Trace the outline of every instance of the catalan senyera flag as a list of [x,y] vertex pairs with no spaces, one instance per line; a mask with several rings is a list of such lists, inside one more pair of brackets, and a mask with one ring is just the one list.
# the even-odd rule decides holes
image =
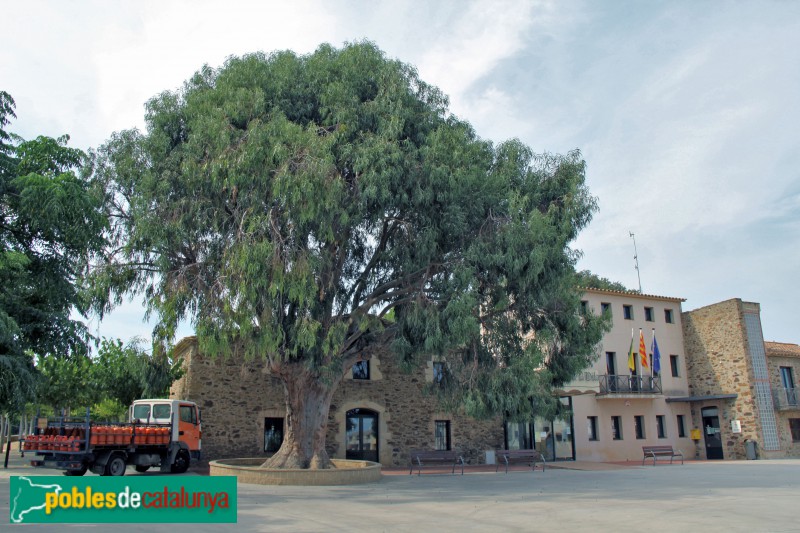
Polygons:
[[634,340],[634,330],[632,329],[630,346],[628,352],[628,367],[631,373],[635,372],[635,363]]
[[654,374],[659,374],[661,369],[660,364],[660,353],[656,339],[655,331],[653,328],[653,338],[652,343],[651,350],[653,357],[653,367],[652,369]]
[[640,362],[641,368],[649,368],[647,353],[646,348],[644,341],[642,330],[640,328],[639,350]]

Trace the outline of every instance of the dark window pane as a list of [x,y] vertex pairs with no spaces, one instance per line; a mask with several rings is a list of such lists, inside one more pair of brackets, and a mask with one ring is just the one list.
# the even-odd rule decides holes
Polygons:
[[363,361],[359,361],[354,364],[352,368],[352,375],[353,379],[366,380],[370,380],[369,371],[369,363],[368,359]]
[[437,420],[435,423],[435,450],[451,450],[450,433],[450,421]]
[[630,305],[623,305],[623,313],[624,319],[628,320],[632,320],[633,318],[633,313],[632,306]]

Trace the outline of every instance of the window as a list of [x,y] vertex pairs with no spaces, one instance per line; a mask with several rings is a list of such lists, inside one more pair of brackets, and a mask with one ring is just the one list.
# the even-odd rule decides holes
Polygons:
[[657,427],[657,435],[660,440],[666,438],[665,419],[664,415],[656,415]]
[[674,323],[673,309],[665,309],[664,311],[665,321],[666,323],[670,323],[670,324]]
[[451,450],[451,441],[450,420],[435,420],[435,450]]
[[179,414],[181,422],[186,422],[195,424],[197,423],[196,414],[194,407],[190,405],[179,405]]
[[445,377],[446,368],[444,362],[433,362],[433,383],[440,385],[443,385]]
[[798,396],[795,387],[792,367],[780,367],[781,382],[784,389],[785,396],[787,405],[792,406],[796,406],[798,403]]
[[635,427],[635,435],[636,439],[644,439],[645,437],[644,417],[641,415],[637,415],[634,417]]
[[588,441],[595,441],[599,440],[597,428],[597,416],[587,416],[588,436]]
[[170,404],[153,404],[153,419],[170,419],[171,415],[171,408]]
[[616,375],[615,352],[606,352],[607,372],[608,375]]
[[676,355],[670,355],[670,364],[672,377],[679,377],[679,367],[678,356]]
[[139,404],[134,406],[133,413],[133,418],[138,419],[142,421],[147,421],[150,417],[150,404]]
[[505,421],[505,441],[507,450],[528,449],[533,449],[533,424],[530,422],[513,422]]
[[352,368],[352,378],[355,380],[370,380],[369,364],[369,360],[363,360],[355,363]]
[[677,415],[677,419],[678,435],[681,438],[685,438],[686,436],[685,426],[684,415]]
[[787,389],[794,389],[794,385],[793,370],[791,367],[787,367],[781,366],[780,369],[781,378],[782,386]]
[[283,432],[284,418],[265,418],[264,429],[264,451],[270,453],[275,453],[280,449],[283,439]]
[[800,418],[793,418],[789,419],[790,429],[793,442],[800,442]]
[[654,315],[653,308],[651,307],[646,307],[644,308],[645,316],[645,320],[649,322],[653,322],[654,320]]
[[633,310],[631,305],[623,305],[623,313],[624,319],[629,320],[633,320]]
[[622,435],[622,431],[621,416],[612,416],[611,420],[612,440],[622,440],[623,436]]
[[601,314],[611,316],[612,311],[611,310],[611,304],[606,302],[602,302],[601,305]]
[[588,301],[584,300],[583,299],[580,303],[580,307],[581,313],[582,314],[586,315],[588,312]]

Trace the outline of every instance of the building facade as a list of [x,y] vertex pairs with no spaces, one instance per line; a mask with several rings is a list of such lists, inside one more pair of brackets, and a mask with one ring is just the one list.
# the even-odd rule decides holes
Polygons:
[[[561,393],[571,398],[575,430],[575,458],[579,460],[602,461],[642,460],[642,446],[671,445],[688,457],[694,457],[695,451],[691,435],[691,415],[688,403],[673,399],[688,396],[688,381],[681,320],[681,299],[616,291],[587,289],[583,299],[584,312],[609,315],[612,322],[612,328],[603,338],[593,365],[565,387]],[[640,331],[644,340],[647,364],[643,365],[639,355]],[[654,368],[653,337],[658,345],[660,370]],[[629,365],[631,343],[636,354],[632,371]]]
[[759,304],[738,299],[731,299],[684,313],[684,336],[688,358],[688,370],[693,423],[702,430],[702,438],[698,440],[697,456],[706,459],[742,459],[748,456],[748,443],[756,442],[760,458],[797,456],[800,437],[800,409],[795,392],[795,376],[800,369],[800,349],[796,345],[764,342],[762,330]]
[[[373,357],[347,372],[334,396],[329,415],[327,449],[330,457],[374,460],[388,466],[408,465],[408,452],[413,449],[457,449],[473,464],[493,461],[493,449],[538,449],[548,460],[569,459],[604,461],[642,460],[642,445],[670,444],[692,458],[696,450],[690,438],[692,419],[689,403],[671,399],[688,397],[689,393],[681,323],[681,299],[590,289],[585,292],[582,312],[608,313],[614,323],[598,348],[593,365],[556,393],[572,414],[562,419],[548,420],[538,417],[528,422],[507,422],[499,418],[484,421],[441,412],[430,388],[445,370],[435,358],[410,373],[402,372],[391,357]],[[199,353],[195,337],[179,341],[175,351],[184,361],[185,375],[172,386],[171,396],[196,401],[202,408],[204,453],[207,458],[268,455],[279,448],[283,435],[285,410],[281,383],[267,374],[259,361],[248,362],[212,358]],[[640,328],[646,341],[648,365],[643,367],[637,356],[634,373],[627,367],[632,331],[637,349]],[[653,372],[652,336],[655,332],[660,353],[661,372]]]
[[[458,449],[472,464],[484,462],[486,451],[504,447],[501,419],[480,420],[438,411],[437,400],[428,390],[441,370],[434,360],[409,373],[403,372],[391,358],[373,357],[347,372],[335,393],[331,404],[327,432],[327,451],[332,458],[373,460],[386,465],[408,465],[408,451],[415,449]],[[265,372],[262,363],[212,358],[199,353],[195,337],[188,337],[176,344],[175,353],[184,360],[184,376],[172,385],[171,397],[195,400],[202,409],[203,447],[205,458],[270,456],[281,445],[285,423],[285,408],[282,383]]]

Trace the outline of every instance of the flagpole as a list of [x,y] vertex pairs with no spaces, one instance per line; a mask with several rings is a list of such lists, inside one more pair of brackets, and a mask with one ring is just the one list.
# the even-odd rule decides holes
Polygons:
[[652,357],[650,366],[651,374],[651,378],[654,377],[654,370],[655,356],[654,352],[655,334],[655,328],[652,328],[651,352],[651,357]]

